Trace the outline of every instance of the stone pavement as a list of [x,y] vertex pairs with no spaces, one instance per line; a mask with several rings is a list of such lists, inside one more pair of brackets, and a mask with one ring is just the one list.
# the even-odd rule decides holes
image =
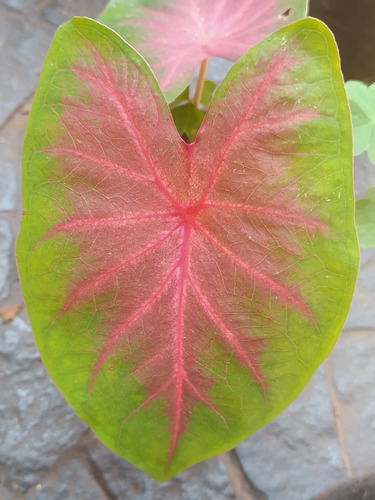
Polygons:
[[[352,307],[343,334],[329,359],[323,364],[299,398],[276,420],[237,447],[237,455],[230,454],[199,464],[164,484],[157,483],[104,447],[65,402],[46,373],[34,344],[25,309],[10,324],[0,326],[0,500],[128,500],[194,500],[267,498],[271,500],[310,500],[329,486],[341,481],[373,473],[375,469],[375,310],[375,250],[362,251],[361,271]],[[100,0],[0,0],[0,66],[2,70],[0,84],[0,307],[22,302],[14,255],[14,246],[21,215],[21,146],[27,116],[43,60],[57,25],[76,14],[95,17],[106,3]],[[375,185],[375,170],[364,157],[360,157],[355,168],[357,194],[363,197],[368,186]],[[265,496],[250,493],[251,481]],[[211,76],[217,77],[224,67],[211,68]]]

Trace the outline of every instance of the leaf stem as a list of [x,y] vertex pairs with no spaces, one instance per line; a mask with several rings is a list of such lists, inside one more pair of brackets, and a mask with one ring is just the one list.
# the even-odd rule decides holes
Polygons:
[[201,99],[203,91],[205,79],[206,74],[209,60],[209,58],[207,58],[202,62],[201,66],[200,71],[198,78],[195,94],[193,99],[193,103],[196,108],[199,108],[199,106]]

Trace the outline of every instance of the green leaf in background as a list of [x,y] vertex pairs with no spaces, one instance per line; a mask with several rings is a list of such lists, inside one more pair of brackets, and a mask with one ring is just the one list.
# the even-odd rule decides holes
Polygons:
[[[175,124],[180,136],[188,140],[188,142],[193,142],[201,125],[205,115],[205,112],[195,107],[190,100],[189,95],[189,88],[186,88],[170,105],[170,107]],[[212,99],[214,93],[217,87],[213,81],[205,80],[201,100],[201,107],[207,109]]]
[[370,187],[367,192],[367,199],[363,200],[358,200],[356,203],[356,223],[358,234],[359,242],[361,247],[366,248],[375,247],[375,187]]
[[180,95],[176,97],[176,99],[169,104],[171,110],[172,110],[182,104],[186,104],[186,103],[190,102],[190,97],[189,93],[190,89],[191,88],[187,87],[186,88]]
[[196,108],[193,104],[189,102],[172,109],[172,115],[177,129],[181,137],[187,136],[188,142],[193,142],[202,123],[205,115],[201,110]]
[[354,219],[351,123],[335,42],[329,30],[317,20],[307,19],[285,27],[251,49],[236,63],[215,93],[194,143],[187,145],[178,134],[165,98],[148,64],[131,46],[106,26],[85,18],[76,18],[59,28],[46,58],[25,135],[23,155],[23,219],[17,246],[17,258],[24,297],[33,332],[47,370],[69,403],[107,446],[161,482],[194,464],[232,448],[280,414],[293,401],[334,346],[350,306],[358,268],[358,250]]
[[209,106],[212,99],[214,93],[217,87],[217,86],[214,82],[207,80],[204,83],[204,85],[203,90],[201,98],[201,104],[207,109]]
[[[201,105],[207,109],[212,99],[214,93],[217,87],[215,83],[209,80],[205,80],[201,98]],[[190,89],[188,86],[175,100],[170,103],[170,108],[171,110],[182,104],[187,104],[185,103],[191,102],[190,97]]]
[[358,155],[366,151],[371,162],[375,165],[375,83],[369,86],[359,81],[348,81],[345,86],[348,96],[352,116],[354,141],[353,148],[354,155]]

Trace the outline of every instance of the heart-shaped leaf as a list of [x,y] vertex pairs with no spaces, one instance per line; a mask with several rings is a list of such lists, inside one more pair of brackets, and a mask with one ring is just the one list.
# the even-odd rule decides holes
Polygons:
[[146,62],[114,32],[91,20],[76,18],[59,29],[46,59],[25,137],[23,187],[25,213],[17,246],[18,261],[24,294],[35,337],[48,371],[69,402],[105,444],[159,480],[165,480],[190,465],[232,447],[278,415],[295,398],[333,346],[349,309],[357,271],[358,253],[353,215],[351,124],[335,43],[326,27],[312,18],[286,27],[248,52],[234,67],[216,93],[194,144],[186,145],[178,135],[167,104]]
[[168,100],[172,101],[190,82],[196,69],[209,55],[234,60],[238,59],[251,47],[278,29],[305,16],[307,9],[307,0],[146,0],[111,0],[99,20],[116,31],[145,57],[153,69]]
[[346,89],[348,96],[352,115],[354,143],[353,148],[354,155],[358,155],[368,150],[368,155],[371,162],[375,165],[375,83],[369,87],[360,81],[348,81],[346,84]]

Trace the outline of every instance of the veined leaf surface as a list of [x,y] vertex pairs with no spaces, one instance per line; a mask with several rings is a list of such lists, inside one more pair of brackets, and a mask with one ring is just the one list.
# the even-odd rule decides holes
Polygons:
[[305,16],[307,11],[307,0],[131,0],[111,0],[99,20],[116,31],[145,57],[153,69],[168,100],[172,101],[190,82],[196,69],[206,57],[214,56],[236,61],[254,45],[278,29]]
[[24,214],[17,252],[21,280],[34,334],[47,369],[68,401],[105,444],[158,480],[165,480],[190,465],[231,448],[277,416],[295,398],[334,345],[349,308],[357,272],[358,254],[353,215],[351,124],[335,43],[326,26],[311,18],[286,27],[250,50],[234,67],[218,89],[194,143],[188,146],[178,135],[167,104],[146,62],[115,33],[93,20],[76,18],[59,29],[46,60],[28,124],[24,148]]

